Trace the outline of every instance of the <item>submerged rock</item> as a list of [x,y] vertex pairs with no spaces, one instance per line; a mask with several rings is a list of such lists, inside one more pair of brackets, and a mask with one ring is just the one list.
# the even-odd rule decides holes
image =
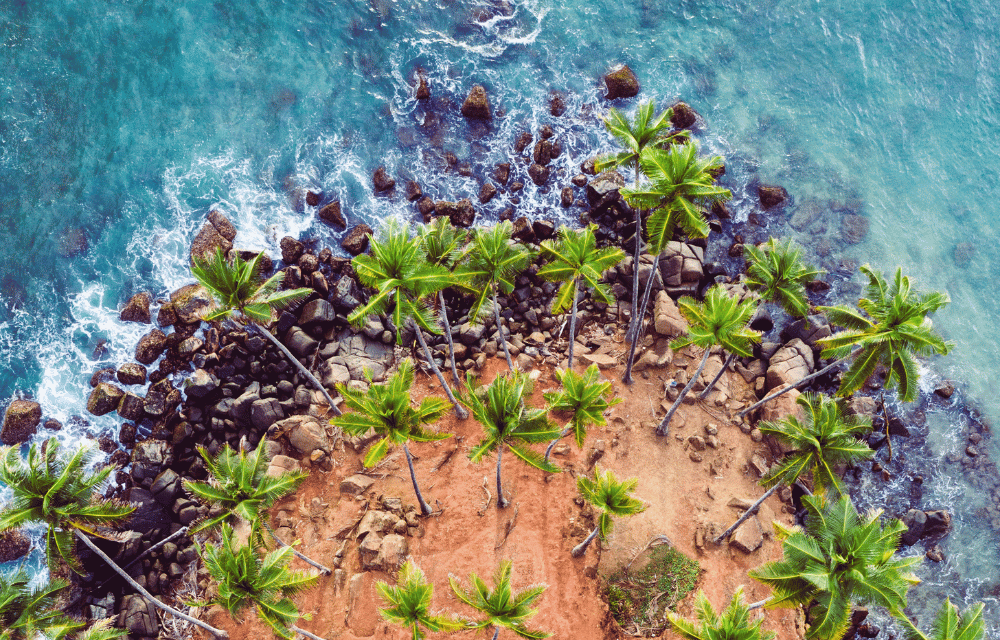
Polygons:
[[788,199],[788,191],[783,187],[775,185],[768,185],[762,184],[757,187],[758,195],[761,204],[764,209],[769,209],[784,204]]

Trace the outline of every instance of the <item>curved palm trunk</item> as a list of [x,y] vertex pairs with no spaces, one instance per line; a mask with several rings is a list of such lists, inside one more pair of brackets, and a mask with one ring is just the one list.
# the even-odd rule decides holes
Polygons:
[[427,344],[423,337],[419,325],[411,318],[410,322],[414,330],[419,343],[423,351],[424,356],[430,365],[444,389],[449,400],[454,406],[455,412],[459,419],[463,420],[468,418],[468,412],[456,400],[450,388],[434,360]]
[[698,397],[701,401],[706,398],[708,394],[712,391],[715,385],[721,378],[724,373],[732,363],[736,356],[736,353],[730,353],[724,362],[722,367],[718,373],[713,379],[699,395]]
[[546,464],[549,460],[552,450],[557,443],[563,438],[571,432],[571,428],[566,428],[561,432],[559,436],[551,441],[547,447],[544,458]]
[[834,362],[820,370],[784,387],[737,413],[737,416],[741,418],[755,409],[767,402],[799,386],[824,374],[843,363],[857,353],[856,351]]
[[574,558],[583,556],[591,542],[596,538],[599,532],[600,526],[598,525],[589,535],[586,539],[572,549],[571,554]]
[[757,511],[762,503],[776,491],[780,483],[777,483],[766,492],[730,527],[714,540],[714,544],[720,544],[730,536],[742,524]]
[[497,331],[499,335],[504,354],[506,358],[510,371],[514,372],[514,366],[509,352],[500,317],[496,288],[495,284],[491,284],[492,290],[493,306]]
[[462,384],[458,374],[456,365],[454,343],[450,323],[447,316],[447,311],[443,291],[439,291],[438,293],[441,310],[440,315],[444,327],[447,340],[449,346],[450,362],[454,383],[458,386]]
[[414,470],[411,454],[406,443],[404,443],[403,448],[405,452],[411,478],[412,485],[418,501],[422,515],[427,516],[431,515],[432,511],[428,504],[425,501],[419,489]]
[[298,370],[317,389],[323,394],[329,405],[332,412],[338,416],[342,413],[334,403],[332,398],[317,378],[288,350],[286,346],[279,341],[269,330],[262,326],[254,324],[253,326],[272,342]]
[[568,370],[573,370],[573,352],[576,334],[576,324],[578,301],[577,303],[578,293],[578,283],[576,279],[574,279],[573,286],[573,299],[570,325],[570,329],[568,357]]
[[276,534],[268,523],[262,519],[262,524],[276,542],[283,547],[289,547],[294,555],[308,564],[321,571],[323,575],[332,575],[332,570],[324,565],[311,559],[298,551],[294,547],[283,542]]
[[636,348],[642,333],[642,326],[654,279],[659,276],[658,265],[660,257],[658,252],[654,257],[653,268],[647,281],[641,305],[638,309],[633,308],[633,314],[637,321],[634,337],[631,343],[625,373],[622,380],[627,384],[631,384],[633,381],[631,374],[634,363]]
[[495,630],[493,635],[492,640],[497,640],[499,635],[499,626],[495,626]]
[[300,628],[293,624],[294,625],[289,625],[289,629],[297,633],[313,640],[327,640]]
[[769,596],[763,600],[753,603],[747,606],[748,611],[754,610],[762,607],[772,600],[773,596]]
[[124,579],[141,595],[153,605],[176,617],[202,628],[221,640],[229,640],[229,634],[223,630],[217,629],[199,620],[181,612],[155,598],[145,589],[134,580],[97,546],[83,533],[75,528],[74,533],[86,546],[103,560],[117,573]]
[[687,394],[694,385],[700,375],[706,364],[711,351],[710,347],[705,348],[705,354],[698,368],[667,413],[656,430],[657,435],[662,436],[668,435],[669,422]]
[[[639,285],[638,268],[641,251],[641,209],[635,208],[635,243],[633,267],[633,284],[632,307],[632,316],[626,338],[630,343],[634,343],[637,330],[636,310],[638,305],[638,293]],[[636,160],[634,186],[637,187],[639,182],[639,167],[638,160]]]
[[498,509],[502,509],[507,507],[509,503],[503,495],[501,476],[502,444],[499,444],[497,450],[498,454],[496,472],[496,486],[498,494],[497,505]]

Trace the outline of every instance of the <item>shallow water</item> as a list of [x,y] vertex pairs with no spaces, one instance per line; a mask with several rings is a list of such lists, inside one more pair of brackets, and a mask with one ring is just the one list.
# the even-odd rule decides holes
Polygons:
[[[474,196],[495,163],[509,159],[517,132],[552,122],[566,151],[555,163],[560,187],[595,150],[611,148],[588,105],[605,108],[597,80],[612,62],[628,62],[642,81],[642,98],[688,101],[707,121],[696,137],[704,149],[726,156],[737,221],[755,212],[752,186],[759,181],[784,184],[795,201],[784,213],[765,213],[770,230],[807,243],[844,296],[857,296],[856,264],[868,262],[888,272],[898,264],[923,287],[947,290],[953,303],[934,320],[957,349],[932,363],[924,386],[944,376],[959,380],[959,396],[980,406],[987,421],[1000,417],[995,381],[1000,344],[991,331],[1000,310],[991,285],[999,269],[993,208],[1000,179],[996,29],[1000,8],[967,2],[740,2],[735,0],[665,3],[644,0],[571,2],[353,2],[260,0],[244,3],[173,0],[54,0],[43,3],[9,0],[0,4],[0,230],[0,399],[26,393],[40,399],[47,415],[64,422],[84,412],[86,381],[96,366],[124,362],[143,328],[117,322],[117,307],[142,288],[161,296],[188,280],[186,248],[208,210],[217,207],[237,223],[240,245],[278,255],[277,238],[304,235],[332,244],[338,237],[300,206],[296,193],[309,187],[340,198],[351,221],[410,215],[405,202],[371,196],[370,174],[381,163],[399,180],[412,177],[435,199]],[[944,457],[961,442],[959,411],[943,409],[928,413],[928,448],[914,444],[909,460],[941,469],[925,483],[923,506],[955,505],[960,523],[947,541],[948,567],[923,569],[934,592],[982,598],[990,589],[958,585],[997,584],[996,539],[982,534],[967,488]],[[505,112],[486,130],[471,126],[456,112],[473,82],[487,86],[494,110]],[[527,183],[518,212],[569,219],[558,205],[558,189],[540,190]],[[862,243],[845,246],[840,239],[841,218],[848,212],[865,216],[871,228]],[[118,428],[116,419],[88,417],[89,426],[65,428],[59,436],[70,440]],[[417,67],[424,69],[434,94],[431,108],[415,102],[410,88]],[[568,115],[553,119],[546,108],[551,90],[565,92]],[[474,178],[443,171],[445,151],[471,166]],[[783,220],[805,207],[816,212],[813,225],[795,230]],[[510,203],[500,196],[483,209],[489,219]],[[873,502],[886,491],[881,484],[862,491],[861,501]],[[91,353],[105,339],[108,353],[96,361]]]

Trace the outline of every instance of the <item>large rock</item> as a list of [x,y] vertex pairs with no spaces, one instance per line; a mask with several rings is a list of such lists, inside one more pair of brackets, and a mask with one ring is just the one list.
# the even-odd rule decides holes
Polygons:
[[171,306],[178,322],[185,324],[192,324],[200,322],[202,317],[211,309],[214,303],[208,291],[199,284],[193,284],[182,287],[170,294]]
[[163,440],[151,439],[136,443],[132,453],[132,475],[138,481],[145,479],[153,480],[162,470],[173,462],[174,456],[170,444]]
[[546,183],[550,175],[550,168],[537,163],[530,165],[528,172],[529,176],[535,185],[541,186]]
[[156,501],[162,505],[169,506],[173,504],[176,497],[180,494],[182,487],[182,480],[176,472],[170,469],[165,469],[154,478],[149,490]]
[[287,435],[289,443],[302,455],[308,455],[318,449],[328,452],[330,451],[330,443],[324,427],[312,416],[296,415],[276,423],[275,427]]
[[927,520],[927,516],[924,511],[917,509],[910,509],[901,519],[902,523],[908,528],[902,535],[900,540],[902,545],[909,546],[915,544],[922,537]]
[[408,554],[408,544],[406,538],[400,535],[392,533],[387,535],[382,539],[378,554],[375,560],[374,565],[376,569],[390,573],[395,573],[407,558]]
[[135,358],[140,364],[149,365],[156,361],[159,356],[167,349],[167,339],[165,334],[159,329],[153,329],[139,340],[135,352]]
[[619,199],[619,189],[625,186],[625,179],[619,172],[612,170],[602,172],[598,175],[587,184],[586,191],[587,198],[589,203],[595,210],[602,211],[608,208],[611,204]]
[[214,375],[199,367],[185,383],[185,392],[189,398],[204,398],[214,391],[219,387],[220,380]]
[[25,556],[30,549],[31,545],[30,539],[21,530],[9,530],[4,532],[0,532],[0,565],[17,560]]
[[656,296],[654,308],[654,323],[655,329],[658,334],[670,337],[675,337],[686,333],[688,326],[686,319],[682,316],[676,304],[665,291],[659,291]]
[[144,398],[133,393],[127,392],[126,391],[119,402],[117,409],[119,415],[123,418],[134,422],[142,419],[145,415],[144,406]]
[[234,241],[237,234],[237,229],[229,219],[222,213],[217,210],[211,210],[207,217],[209,221],[220,235],[230,242]]
[[283,342],[293,354],[300,358],[309,355],[315,350],[319,343],[305,332],[301,327],[293,326],[287,333],[284,338]]
[[116,410],[125,392],[113,384],[102,382],[97,385],[93,390],[90,395],[87,402],[87,410],[91,413],[95,415],[101,416]]
[[367,225],[362,223],[357,225],[351,229],[341,242],[341,247],[346,251],[352,255],[358,255],[367,250],[370,237],[374,231]]
[[28,400],[13,400],[5,412],[2,428],[0,428],[0,442],[9,446],[27,442],[36,432],[41,419],[42,411],[39,403]]
[[751,516],[732,534],[729,545],[746,554],[752,553],[762,546],[763,542],[763,533],[756,516]]
[[339,229],[346,229],[347,225],[346,219],[342,213],[340,201],[334,201],[321,208],[317,214],[320,220],[329,225]]
[[117,626],[126,629],[131,635],[139,637],[159,637],[159,631],[158,620],[155,607],[141,596],[132,594],[124,596],[118,619]]
[[147,378],[147,368],[137,363],[125,363],[117,370],[116,375],[119,382],[126,385],[145,385]]
[[338,309],[346,313],[352,311],[358,306],[362,304],[363,297],[363,293],[355,280],[348,276],[342,276],[335,284],[330,293],[330,302]]
[[368,476],[360,474],[356,474],[343,479],[340,484],[340,492],[343,494],[353,496],[361,495],[371,487],[374,483],[374,479]]
[[124,322],[135,322],[151,324],[151,315],[150,311],[151,297],[148,292],[140,292],[132,296],[120,312],[120,319]]
[[379,166],[373,174],[373,184],[374,190],[378,193],[383,193],[394,189],[396,182],[391,176],[389,176],[384,166]]
[[606,99],[627,98],[636,96],[639,92],[640,86],[637,78],[631,69],[627,65],[623,64],[614,68],[604,76],[604,82],[606,89]]
[[217,251],[221,249],[224,254],[228,253],[233,247],[232,242],[223,236],[210,222],[206,222],[202,227],[192,242],[190,249],[190,258],[192,265],[196,259],[206,261],[213,259]]
[[476,217],[476,212],[470,200],[468,199],[462,199],[457,202],[445,201],[436,201],[434,205],[434,215],[438,217],[448,217],[453,226],[466,228],[471,227]]
[[684,102],[680,101],[672,105],[673,114],[671,118],[671,122],[674,128],[681,129],[688,129],[694,126],[697,122],[698,116],[694,109]]
[[251,406],[251,423],[254,428],[262,431],[266,430],[274,423],[284,418],[284,412],[277,398],[264,398],[254,401]]
[[828,320],[824,315],[815,314],[795,321],[783,329],[780,334],[782,341],[787,342],[797,338],[801,340],[816,351],[820,349],[818,341],[832,335]]
[[303,307],[299,317],[299,324],[308,331],[310,331],[315,328],[324,329],[332,325],[336,317],[336,312],[333,306],[324,299],[316,299],[309,302]]
[[858,244],[867,236],[869,229],[869,222],[867,217],[854,214],[848,214],[843,217],[841,223],[841,236],[846,244]]
[[767,402],[760,409],[760,421],[776,422],[788,416],[796,416],[801,419],[803,416],[803,410],[801,406],[797,404],[797,400],[801,394],[797,389],[793,389],[778,397]]
[[758,186],[757,190],[759,199],[761,204],[764,209],[769,209],[784,204],[788,199],[788,195],[787,190],[783,187],[775,185],[765,185],[763,184]]
[[353,379],[360,380],[365,380],[364,370],[369,370],[375,382],[384,380],[385,374],[393,361],[393,346],[384,344],[380,341],[373,340],[362,334],[355,334],[349,329],[345,329],[337,338],[340,343],[340,352],[344,357]]
[[282,257],[282,261],[289,265],[296,264],[299,259],[303,254],[305,248],[303,243],[296,239],[290,236],[285,236],[280,241],[279,245]]
[[488,96],[484,87],[477,84],[471,88],[461,108],[461,114],[467,118],[473,118],[489,120],[492,116]]
[[800,380],[811,373],[814,365],[813,350],[800,339],[794,339],[783,346],[771,357],[766,375],[767,389],[772,390]]
[[699,283],[703,275],[703,268],[704,248],[676,241],[667,242],[667,246],[660,261],[661,267],[661,274],[667,287],[679,287]]

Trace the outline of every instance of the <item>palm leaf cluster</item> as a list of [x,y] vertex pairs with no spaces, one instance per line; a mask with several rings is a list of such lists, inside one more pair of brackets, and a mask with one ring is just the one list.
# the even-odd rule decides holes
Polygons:
[[760,481],[763,486],[770,487],[779,484],[790,484],[807,471],[811,472],[816,493],[825,493],[829,488],[843,495],[843,486],[834,468],[841,464],[853,464],[872,456],[874,452],[858,437],[871,431],[871,418],[862,415],[848,416],[843,414],[841,403],[820,394],[805,393],[798,397],[797,402],[804,410],[804,417],[801,421],[793,415],[776,422],[762,422],[757,425],[763,434],[774,436],[793,450]]
[[490,227],[480,227],[475,230],[467,256],[456,273],[459,278],[467,282],[476,283],[479,294],[470,311],[470,318],[482,318],[485,305],[497,291],[504,294],[510,294],[515,286],[515,277],[529,266],[534,256],[528,248],[512,239],[513,227],[509,220]]
[[642,104],[637,108],[634,121],[630,122],[621,112],[614,108],[610,109],[604,120],[605,127],[623,149],[620,151],[599,157],[595,163],[595,171],[602,171],[618,168],[638,169],[638,161],[641,151],[648,147],[661,147],[688,139],[689,135],[688,131],[671,131],[671,120],[674,113],[672,108],[665,109],[659,115],[655,115],[655,101]]
[[672,342],[671,347],[676,350],[692,344],[704,349],[719,346],[731,353],[735,353],[741,357],[752,357],[753,344],[760,340],[760,333],[749,328],[748,324],[755,311],[755,303],[750,300],[740,301],[737,295],[729,295],[721,285],[717,285],[707,290],[704,300],[700,303],[688,296],[681,297],[676,304],[689,325],[687,334],[679,337]]
[[981,602],[971,606],[963,613],[959,613],[957,606],[951,603],[950,599],[946,598],[934,623],[930,635],[924,634],[906,617],[902,618],[905,628],[906,640],[981,640],[985,632],[985,624],[982,616],[985,605]]
[[300,302],[313,293],[311,288],[280,290],[285,278],[284,272],[278,272],[265,280],[261,275],[263,254],[258,254],[249,261],[244,261],[235,251],[229,264],[220,247],[210,260],[194,259],[191,269],[193,275],[215,298],[216,308],[204,316],[205,321],[225,320],[238,314],[254,322],[267,325],[274,320],[275,312]]
[[59,593],[69,584],[61,580],[52,580],[36,587],[31,587],[29,576],[22,570],[8,576],[0,572],[0,640],[32,640],[37,637],[59,640],[86,626],[85,623],[69,620],[56,606]]
[[562,385],[561,391],[544,393],[548,411],[570,413],[569,427],[579,448],[583,446],[588,426],[601,426],[607,424],[604,414],[609,408],[624,401],[620,398],[609,397],[613,393],[611,381],[600,381],[601,376],[597,365],[591,365],[582,375],[571,370],[556,369],[555,375]]
[[908,569],[921,561],[920,556],[895,557],[901,534],[907,529],[897,518],[881,523],[879,509],[860,516],[849,497],[844,495],[835,500],[815,495],[803,497],[803,501],[808,512],[805,529],[790,528],[774,523],[783,542],[784,558],[749,572],[750,576],[772,588],[773,596],[766,606],[772,608],[814,604],[810,610],[810,622],[807,639],[839,639],[849,626],[851,603],[880,605],[895,615],[901,615],[909,587],[919,581]]
[[824,271],[807,265],[801,259],[802,248],[794,244],[791,240],[781,243],[771,238],[762,246],[744,245],[747,264],[745,283],[750,289],[755,291],[765,300],[773,300],[779,303],[786,312],[794,316],[807,316],[809,309],[805,286]]
[[134,507],[114,500],[101,499],[97,497],[113,469],[109,465],[95,472],[89,471],[97,456],[92,448],[80,447],[71,457],[59,456],[59,441],[52,437],[41,446],[31,445],[26,462],[21,459],[16,448],[6,447],[0,449],[0,481],[12,489],[13,499],[0,513],[0,531],[7,531],[35,521],[42,521],[48,525],[46,535],[46,553],[50,568],[55,568],[59,557],[75,571],[82,574],[83,570],[75,554],[74,529],[100,536],[97,530],[121,520],[134,511]]
[[454,616],[446,616],[431,613],[430,608],[434,587],[426,581],[424,573],[411,560],[407,560],[400,569],[395,587],[379,580],[375,585],[380,595],[388,606],[380,609],[380,613],[385,620],[410,629],[413,640],[421,640],[426,636],[424,629],[431,632],[448,632],[460,630],[465,624]]
[[552,634],[529,628],[528,621],[538,612],[532,607],[546,589],[546,585],[534,585],[516,592],[511,585],[512,565],[509,560],[502,560],[493,577],[494,588],[490,589],[476,573],[471,573],[469,577],[470,586],[467,590],[453,577],[449,578],[450,585],[457,598],[466,604],[474,608],[485,616],[481,621],[471,623],[470,626],[477,629],[495,626],[494,640],[501,627],[513,631],[517,636],[530,640],[540,640]]
[[613,517],[636,515],[646,509],[646,504],[631,495],[638,486],[638,479],[634,478],[619,481],[610,469],[603,470],[595,469],[594,479],[586,476],[580,476],[577,480],[577,489],[585,500],[600,510],[597,527],[602,541],[610,534],[613,526]]
[[862,386],[881,364],[888,369],[886,388],[898,387],[901,399],[906,403],[916,398],[918,375],[916,356],[946,355],[954,345],[945,341],[934,331],[932,321],[926,316],[944,307],[950,300],[943,292],[921,293],[913,289],[910,278],[902,275],[901,269],[897,269],[891,283],[867,264],[860,268],[870,281],[858,303],[858,309],[844,306],[820,307],[832,323],[846,329],[818,342],[823,348],[822,356],[840,358],[850,355],[855,347],[861,347],[841,381],[838,395],[848,395]]
[[429,223],[420,227],[418,233],[424,255],[429,263],[448,268],[454,267],[462,257],[467,238],[467,233],[452,225],[449,218],[442,216],[434,219]]
[[285,546],[263,555],[249,545],[238,546],[232,528],[224,522],[220,529],[221,544],[199,544],[199,552],[209,572],[218,583],[218,595],[212,600],[234,614],[254,605],[259,615],[277,635],[288,640],[293,640],[296,632],[295,624],[301,615],[290,597],[314,585],[317,576],[289,570],[288,565],[292,557],[291,547]]
[[595,225],[591,224],[581,229],[574,231],[565,226],[560,227],[558,241],[546,240],[541,242],[541,257],[551,261],[539,269],[538,275],[548,281],[564,283],[557,292],[552,304],[553,314],[568,310],[571,306],[576,292],[576,284],[582,280],[585,286],[593,291],[594,299],[605,304],[613,303],[614,299],[608,286],[601,282],[602,274],[620,262],[624,257],[624,253],[621,249],[610,247],[596,249]]
[[694,604],[694,608],[699,625],[687,620],[672,612],[668,612],[668,618],[675,632],[687,640],[773,640],[775,633],[762,631],[763,617],[751,622],[750,617],[750,610],[745,603],[742,587],[738,587],[729,604],[721,613],[717,613],[703,592],[699,590]]

